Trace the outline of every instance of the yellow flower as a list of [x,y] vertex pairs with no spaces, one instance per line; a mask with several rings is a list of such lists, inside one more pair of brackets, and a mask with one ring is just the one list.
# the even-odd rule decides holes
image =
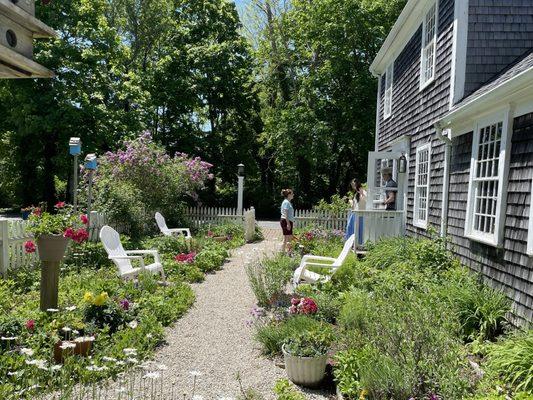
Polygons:
[[101,306],[105,304],[106,300],[108,299],[108,295],[107,292],[102,292],[102,293],[96,296],[94,300],[94,304],[97,306]]
[[365,400],[368,393],[369,392],[365,389],[363,389],[360,394],[359,400]]
[[84,294],[84,298],[85,302],[89,303],[93,303],[94,299],[94,296],[92,292],[87,292]]

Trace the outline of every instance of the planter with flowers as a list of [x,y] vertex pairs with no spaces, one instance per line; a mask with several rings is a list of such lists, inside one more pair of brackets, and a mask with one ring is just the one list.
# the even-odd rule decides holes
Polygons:
[[61,317],[54,319],[50,324],[55,342],[53,351],[54,355],[54,361],[57,363],[63,363],[68,356],[77,355],[84,357],[89,357],[94,336],[87,336],[90,330],[86,324],[80,319],[71,314],[65,313],[60,313]]
[[302,333],[295,337],[287,339],[282,347],[287,375],[290,380],[295,384],[309,387],[318,387],[324,378],[328,357],[329,347],[332,341],[332,337],[328,333],[315,331],[309,331]]
[[34,208],[29,218],[29,224],[28,229],[35,237],[37,246],[31,241],[25,242],[25,248],[27,252],[34,252],[38,250],[39,259],[42,261],[41,278],[41,310],[45,311],[51,308],[57,308],[59,269],[59,264],[64,257],[67,248],[68,240],[71,239],[79,243],[87,240],[89,235],[86,226],[86,219],[79,215],[73,212],[72,207],[68,206],[63,202],[58,202],[55,207],[55,213],[44,212],[39,208]]

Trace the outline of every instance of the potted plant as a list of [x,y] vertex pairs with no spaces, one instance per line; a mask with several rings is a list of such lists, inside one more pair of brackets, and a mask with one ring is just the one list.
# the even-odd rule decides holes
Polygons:
[[84,357],[89,357],[94,336],[90,336],[88,332],[92,330],[80,319],[74,316],[70,317],[66,316],[62,318],[54,319],[50,324],[55,342],[53,350],[54,356],[54,361],[57,363],[63,363],[66,357],[73,355],[78,355]]
[[332,341],[331,334],[327,332],[315,331],[309,331],[301,333],[295,337],[287,339],[282,346],[285,364],[285,368],[289,379],[295,384],[307,387],[316,387],[320,384],[324,377],[327,363],[329,347]]
[[[84,215],[79,215],[74,213],[71,206],[67,206],[64,202],[58,202],[55,206],[55,214],[44,212],[39,208],[34,208],[29,218],[29,224],[28,229],[34,236],[36,240],[40,261],[58,262],[62,260],[66,251],[68,240],[71,239],[79,243],[88,240],[88,233],[85,227],[86,219]],[[26,246],[28,250],[32,246]]]

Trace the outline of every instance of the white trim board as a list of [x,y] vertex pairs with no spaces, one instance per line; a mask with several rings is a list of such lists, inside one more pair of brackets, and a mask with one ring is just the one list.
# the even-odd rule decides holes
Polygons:
[[466,61],[468,34],[469,0],[462,0],[460,1],[455,1],[454,19],[451,72],[450,81],[450,108],[452,108],[454,104],[458,103],[464,95],[464,91],[466,74]]
[[422,21],[422,17],[433,3],[427,0],[409,0],[405,6],[372,63],[369,69],[374,76],[382,75],[387,65],[399,54],[421,25]]
[[481,115],[489,114],[494,109],[511,102],[518,104],[528,100],[533,92],[533,66],[498,86],[465,104],[453,110],[438,121],[441,126],[444,127],[461,125],[468,121],[477,119]]
[[533,199],[533,180],[532,178],[531,185],[529,211],[528,232],[527,246],[527,250],[526,252],[529,257],[533,256],[533,205],[532,207]]

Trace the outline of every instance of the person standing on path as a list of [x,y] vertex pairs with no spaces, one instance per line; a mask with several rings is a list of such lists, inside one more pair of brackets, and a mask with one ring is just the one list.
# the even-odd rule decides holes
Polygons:
[[359,215],[357,222],[356,219],[356,212],[366,210],[367,193],[364,189],[359,179],[353,179],[350,184],[351,188],[354,193],[353,199],[348,199],[351,207],[351,211],[348,218],[345,236],[345,241],[353,234],[357,232],[358,244],[362,246],[363,236],[363,231],[364,227],[363,223],[363,216]]
[[287,252],[288,249],[290,249],[290,244],[293,239],[293,230],[295,218],[294,217],[294,209],[291,202],[294,197],[294,193],[292,189],[283,189],[281,194],[284,198],[281,207],[281,218],[280,222],[283,233],[284,238],[282,248],[282,252]]

